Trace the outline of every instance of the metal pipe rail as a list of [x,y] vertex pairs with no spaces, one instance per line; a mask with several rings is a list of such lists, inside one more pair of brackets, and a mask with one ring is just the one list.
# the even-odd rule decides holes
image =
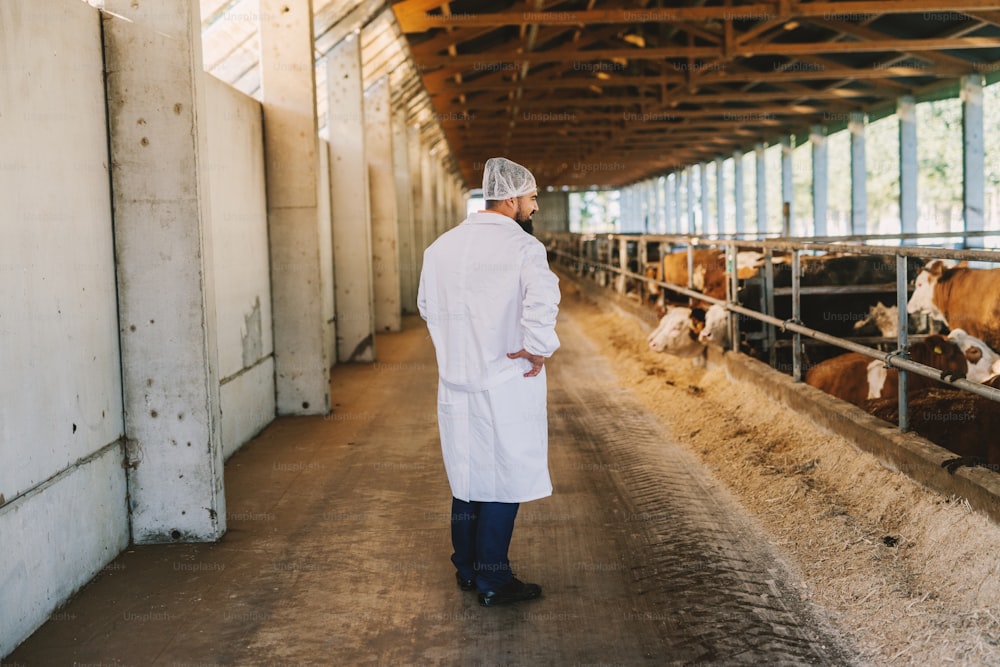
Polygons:
[[[727,285],[731,298],[735,291],[735,254],[738,248],[759,248],[763,250],[784,250],[793,252],[793,264],[798,268],[799,254],[803,251],[848,252],[852,254],[882,255],[893,254],[897,257],[897,299],[899,303],[906,303],[906,257],[974,260],[1000,262],[1000,252],[981,250],[957,250],[926,247],[848,246],[838,243],[806,243],[787,240],[733,240],[703,239],[689,236],[641,235],[609,235],[603,235],[605,240],[619,242],[619,266],[598,262],[556,248],[549,251],[577,263],[606,270],[624,277],[651,283],[689,297],[718,305],[730,312],[749,317],[796,334],[796,339],[801,335],[878,360],[899,371],[899,430],[908,430],[907,373],[913,372],[1000,403],[1000,389],[964,379],[944,376],[941,370],[905,358],[907,343],[907,315],[905,307],[899,309],[899,335],[895,352],[884,352],[810,328],[797,321],[799,295],[815,291],[799,286],[799,270],[792,270],[792,288],[780,288],[782,293],[791,293],[793,297],[793,319],[783,320],[729,301],[713,298],[690,288],[650,278],[627,269],[626,243],[630,241],[645,244],[652,242],[686,245],[690,251],[697,245],[724,246],[732,280]],[[800,366],[801,346],[797,339],[793,347],[794,380],[801,381]],[[548,234],[544,237],[556,238],[556,234]],[[640,258],[640,265],[645,265],[645,258]],[[581,235],[560,235],[575,236],[579,242]]]

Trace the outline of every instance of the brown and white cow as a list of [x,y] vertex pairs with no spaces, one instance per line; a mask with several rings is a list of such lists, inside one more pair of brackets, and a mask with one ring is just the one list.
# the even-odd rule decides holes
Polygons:
[[[850,403],[863,407],[869,399],[898,397],[898,371],[893,368],[886,368],[882,361],[854,352],[841,355],[816,364],[806,373],[805,382],[827,393]],[[939,335],[932,335],[923,340],[912,344],[907,348],[910,360],[942,370],[942,377],[963,378],[967,372],[967,361],[959,346]],[[938,386],[937,381],[911,372],[908,376],[908,393],[927,386]]]
[[675,306],[669,308],[657,327],[647,338],[648,345],[654,351],[666,353],[681,357],[695,357],[701,355],[705,347],[698,339],[704,323],[704,310],[697,308],[693,309],[685,306]]
[[[693,289],[722,300],[726,296],[725,277],[725,253],[717,249],[693,249],[692,266],[693,266],[691,284]],[[649,267],[647,275],[654,280],[648,281],[649,294],[658,296],[658,303],[662,306],[665,300],[688,303],[688,297],[666,290],[653,281],[666,282],[682,286],[688,286],[688,251],[666,254],[655,266]]]
[[943,321],[950,329],[961,329],[985,342],[991,348],[1000,350],[1000,269],[970,269],[962,263],[952,267],[942,260],[932,260],[917,276],[913,293],[908,301],[907,310],[910,314],[926,313],[935,319]]
[[[1000,429],[1000,403],[968,392],[937,386],[926,386],[908,394],[909,423],[911,430],[964,459],[942,462],[952,473],[957,465],[965,463],[985,463],[996,472],[1000,467],[1000,438],[996,437]],[[868,401],[864,407],[870,413],[888,422],[898,424],[898,401],[893,398],[881,398]]]

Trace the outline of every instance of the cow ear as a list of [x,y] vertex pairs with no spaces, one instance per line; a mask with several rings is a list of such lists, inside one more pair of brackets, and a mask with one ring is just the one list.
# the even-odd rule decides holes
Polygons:
[[939,260],[934,260],[924,268],[933,276],[939,277],[943,274],[945,267],[944,263]]
[[961,260],[951,268],[968,268],[968,260]]

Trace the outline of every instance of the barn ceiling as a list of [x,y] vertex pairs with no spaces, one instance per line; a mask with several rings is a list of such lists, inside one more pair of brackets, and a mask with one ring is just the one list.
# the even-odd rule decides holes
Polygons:
[[453,0],[397,0],[390,5],[437,118],[468,187],[477,187],[485,158],[501,154],[531,167],[542,186],[622,185],[777,139],[780,135],[801,133],[814,124],[843,125],[851,112],[892,108],[900,95],[928,96],[968,74],[981,74],[994,81],[1000,66],[1000,2],[951,0],[849,0],[840,2],[709,0]]

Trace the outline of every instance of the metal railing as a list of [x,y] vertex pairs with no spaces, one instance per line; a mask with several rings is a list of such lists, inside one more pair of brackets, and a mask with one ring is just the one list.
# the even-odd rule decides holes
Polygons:
[[[850,242],[830,237],[815,241],[780,239],[701,238],[696,236],[640,234],[582,234],[549,232],[538,234],[550,251],[581,275],[609,272],[617,276],[618,291],[624,295],[627,279],[633,279],[644,298],[647,285],[653,284],[697,300],[719,305],[731,313],[758,320],[769,327],[769,342],[773,349],[775,328],[792,333],[793,379],[802,381],[802,336],[876,359],[899,371],[899,430],[908,431],[907,373],[914,373],[999,402],[1000,389],[964,379],[945,377],[939,369],[907,359],[909,317],[905,305],[908,300],[907,258],[968,260],[1000,263],[1000,251],[957,249],[907,245],[896,247],[863,244],[867,241],[935,239],[953,236],[962,239],[998,235],[998,232],[917,234],[893,236],[850,237]],[[800,261],[803,253],[813,254],[826,253],[887,256],[894,255],[896,259],[896,277],[895,290],[899,316],[895,350],[887,352],[805,326],[801,321],[800,295],[818,290],[800,285]],[[758,250],[764,254],[764,277],[769,313],[756,311],[737,302],[738,284],[736,256],[740,250]],[[693,289],[693,250],[698,247],[715,247],[724,249],[727,275],[725,300],[711,297]],[[650,278],[645,272],[650,264],[648,249],[650,244],[658,244],[657,262],[672,248],[686,247],[688,255],[688,285],[684,286]],[[791,288],[773,288],[773,251],[791,253]],[[790,292],[792,317],[784,320],[774,316],[773,295]],[[730,345],[738,351],[740,341],[739,318],[729,317]],[[867,288],[855,288],[847,291],[860,292]],[[886,285],[874,287],[884,292]]]

